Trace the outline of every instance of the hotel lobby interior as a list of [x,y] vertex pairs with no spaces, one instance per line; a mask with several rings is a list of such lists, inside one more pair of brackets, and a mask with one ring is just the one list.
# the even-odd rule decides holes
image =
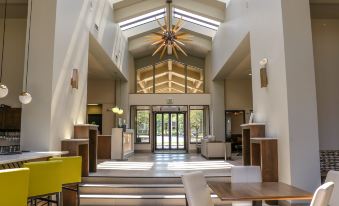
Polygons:
[[0,0],[0,206],[81,206],[250,206],[254,205],[339,206],[339,128],[335,119],[339,114],[339,80],[339,0]]

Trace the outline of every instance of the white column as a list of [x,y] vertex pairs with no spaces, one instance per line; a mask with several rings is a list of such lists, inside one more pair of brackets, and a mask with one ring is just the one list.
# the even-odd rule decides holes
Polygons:
[[[280,181],[292,184],[307,190],[312,191],[319,185],[320,181],[319,149],[316,92],[311,28],[309,0],[249,0],[249,6],[250,14],[249,19],[251,43],[251,52],[253,83],[253,91],[255,120],[258,122],[266,122],[267,126],[266,132],[267,136],[279,138],[278,144],[279,164],[279,173]],[[260,88],[259,61],[264,57],[268,58],[268,65],[267,70],[269,83],[267,88]]]
[[[86,123],[87,81],[89,39],[89,30],[88,26],[91,15],[88,1],[76,0],[72,1],[64,0],[52,0],[48,1],[42,0],[33,0],[32,25],[31,30],[30,53],[28,80],[28,90],[31,94],[33,99],[31,103],[23,106],[22,115],[22,133],[23,149],[28,150],[60,150],[61,139],[73,137],[73,125],[79,123]],[[73,68],[79,70],[79,85],[78,89],[73,89],[70,83]]]
[[211,129],[210,133],[216,137],[216,139],[221,141],[225,140],[225,118],[224,89],[224,80],[213,80],[212,77],[211,73],[212,69],[211,61],[211,57],[210,53],[209,53],[206,58],[205,71],[205,82],[206,86],[205,88],[206,92],[210,93],[211,94],[210,117],[210,129]]

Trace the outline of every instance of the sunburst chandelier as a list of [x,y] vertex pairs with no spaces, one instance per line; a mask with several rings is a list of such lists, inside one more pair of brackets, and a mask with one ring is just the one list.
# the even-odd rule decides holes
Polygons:
[[154,32],[150,35],[146,36],[152,42],[151,45],[154,46],[158,46],[152,55],[153,56],[157,54],[157,53],[161,51],[160,60],[164,55],[167,49],[167,55],[172,55],[173,52],[177,59],[179,59],[178,52],[179,51],[187,57],[187,54],[183,47],[186,46],[184,42],[191,41],[192,36],[187,33],[179,31],[183,28],[184,20],[183,22],[182,18],[178,20],[176,24],[172,26],[172,0],[167,0],[167,5],[166,14],[164,18],[165,25],[161,24],[157,18],[156,20],[160,26],[161,32]]

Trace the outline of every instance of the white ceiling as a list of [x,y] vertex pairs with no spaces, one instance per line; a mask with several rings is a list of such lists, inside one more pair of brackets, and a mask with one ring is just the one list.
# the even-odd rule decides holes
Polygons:
[[[185,50],[188,51],[189,55],[197,57],[204,58],[211,49],[212,47],[212,43],[210,38],[207,38],[200,35],[195,34],[187,30],[183,31],[189,33],[192,35],[192,41],[190,42],[185,42]],[[157,47],[150,44],[145,37],[146,36],[137,36],[139,37],[129,39],[129,50],[134,57],[137,58],[141,58],[143,57],[152,55],[155,50]],[[144,34],[147,35],[148,33]]]
[[242,59],[240,63],[236,66],[236,68],[227,75],[226,79],[251,79],[251,76],[248,74],[251,74],[251,57],[252,56],[248,55],[243,59]]
[[[166,4],[166,0],[115,0],[116,3],[113,5],[115,17],[115,21],[119,22],[154,11],[161,8],[165,8]],[[189,55],[204,58],[211,49],[212,39],[216,32],[217,31],[185,21],[182,31],[188,33],[193,36],[193,37],[191,42],[186,42],[184,47]],[[155,21],[124,31],[125,36],[129,39],[129,50],[135,58],[139,58],[151,55],[155,51],[156,47],[151,46],[149,42],[147,42],[145,36],[149,35],[152,32],[156,32],[160,30],[159,25]],[[189,12],[222,22],[224,21],[226,5],[224,2],[217,0],[173,0],[173,7],[179,8]],[[173,19],[174,24],[178,19]],[[163,22],[163,19],[159,21]]]

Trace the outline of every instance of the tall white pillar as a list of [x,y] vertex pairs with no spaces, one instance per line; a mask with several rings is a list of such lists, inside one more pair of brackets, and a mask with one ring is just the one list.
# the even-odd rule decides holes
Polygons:
[[[280,181],[292,184],[312,192],[320,183],[319,146],[318,133],[317,110],[315,78],[313,52],[311,26],[309,0],[249,0],[249,18],[251,45],[251,51],[253,86],[253,91],[255,119],[258,122],[266,122],[266,136],[279,138],[278,144],[279,164],[279,173]],[[260,85],[259,61],[263,58],[268,58],[267,75],[268,73],[268,88],[261,88]]]
[[209,53],[206,58],[205,67],[205,83],[207,84],[205,90],[211,95],[210,116],[210,133],[216,137],[216,139],[221,141],[225,140],[225,120],[224,87],[224,80],[213,80],[213,78],[211,74],[212,69],[211,58],[211,54]]
[[[89,31],[88,24],[90,24],[92,18],[90,12],[89,1],[77,0],[72,1],[64,0],[33,0],[29,61],[28,84],[27,89],[33,98],[31,103],[27,105],[23,105],[22,112],[21,135],[22,133],[22,145],[24,150],[60,150],[61,140],[65,138],[71,138],[73,135],[73,125],[76,124],[86,123],[87,82],[89,39]],[[70,83],[73,71],[73,69],[78,69],[79,73],[78,84],[78,89],[73,89]]]

